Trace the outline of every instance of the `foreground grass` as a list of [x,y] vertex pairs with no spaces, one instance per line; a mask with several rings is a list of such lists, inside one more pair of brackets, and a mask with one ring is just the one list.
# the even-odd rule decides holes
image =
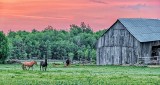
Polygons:
[[151,68],[145,67],[125,66],[79,66],[73,65],[69,67],[63,67],[63,65],[55,66],[50,65],[48,68],[49,69],[45,72],[39,71],[39,66],[34,66],[34,70],[24,71],[21,69],[21,65],[0,65],[0,85],[159,85],[160,83],[160,68]]

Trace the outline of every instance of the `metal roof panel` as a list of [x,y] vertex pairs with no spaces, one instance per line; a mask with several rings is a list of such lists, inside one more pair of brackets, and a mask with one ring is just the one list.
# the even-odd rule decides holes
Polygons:
[[160,20],[158,19],[152,19],[136,18],[122,18],[118,19],[126,28],[135,38],[141,42],[145,42],[154,41],[160,40]]

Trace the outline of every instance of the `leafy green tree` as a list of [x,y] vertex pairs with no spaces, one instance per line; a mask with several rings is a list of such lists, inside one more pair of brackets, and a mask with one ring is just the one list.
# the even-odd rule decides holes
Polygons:
[[6,38],[4,33],[1,31],[0,32],[0,63],[5,63],[6,58],[7,60],[9,48],[8,47],[8,42],[7,38]]
[[91,60],[94,59],[92,60],[96,60],[96,50],[92,50],[91,53]]
[[82,59],[83,55],[84,57],[84,53],[80,48],[77,52],[78,56],[77,54],[78,60]]
[[34,30],[33,28],[32,33],[37,33],[38,32],[35,28]]
[[70,53],[72,52],[68,53],[69,60],[70,58],[72,62],[74,55],[74,53]]
[[16,32],[12,31],[9,32],[7,38],[8,36],[9,46],[9,58],[24,59],[32,59],[33,57],[39,59],[43,59],[44,57],[44,56],[51,59],[65,59],[69,57],[75,60],[79,60],[84,59],[90,60],[95,59],[96,50],[95,52],[96,46],[96,42],[99,37],[106,31],[104,30],[102,30],[97,32],[93,32],[91,27],[83,22],[80,25],[80,26],[73,24],[74,25],[70,25],[70,29],[69,31],[63,30],[57,30],[52,27],[53,26],[48,26],[41,31],[37,31],[36,29],[33,29],[32,32],[21,31],[21,30]]

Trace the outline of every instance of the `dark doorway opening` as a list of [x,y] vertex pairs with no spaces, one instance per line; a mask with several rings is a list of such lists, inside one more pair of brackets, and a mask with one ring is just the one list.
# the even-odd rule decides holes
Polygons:
[[152,46],[152,56],[159,56],[160,49],[160,45],[158,46]]
[[160,52],[160,45],[156,46],[152,46],[152,50],[151,59],[151,64],[159,64],[159,60]]

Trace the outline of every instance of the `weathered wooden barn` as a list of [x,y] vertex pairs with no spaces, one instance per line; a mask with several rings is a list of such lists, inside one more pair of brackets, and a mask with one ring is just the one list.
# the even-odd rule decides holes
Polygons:
[[121,65],[128,64],[132,65],[137,64],[154,64],[159,62],[160,58],[160,20],[158,19],[153,19],[135,18],[120,18],[101,36],[97,42],[97,65]]

